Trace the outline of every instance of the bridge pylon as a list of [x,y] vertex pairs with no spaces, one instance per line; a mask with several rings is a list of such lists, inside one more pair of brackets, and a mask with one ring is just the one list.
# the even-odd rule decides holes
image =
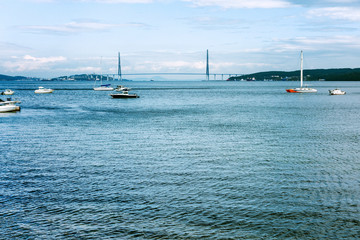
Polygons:
[[209,81],[209,74],[210,76],[209,69],[209,59],[208,48],[207,50],[206,65],[206,80]]
[[120,54],[120,52],[118,52],[118,77],[121,82],[122,80],[121,65]]

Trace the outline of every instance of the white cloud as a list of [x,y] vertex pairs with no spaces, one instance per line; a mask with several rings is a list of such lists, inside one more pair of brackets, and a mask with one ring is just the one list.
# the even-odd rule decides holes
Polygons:
[[13,72],[19,72],[36,70],[41,69],[48,69],[53,63],[62,62],[66,61],[66,58],[61,56],[55,57],[43,57],[39,58],[28,55],[26,55],[20,58],[15,56],[14,56],[8,61],[6,61],[2,64],[4,68],[8,71]]
[[318,45],[316,46],[323,45],[336,45],[340,46],[349,45],[352,47],[357,45],[358,46],[360,45],[359,43],[360,39],[357,37],[350,36],[346,36],[342,35],[343,36],[335,36],[331,38],[327,38],[325,39],[322,37],[315,37],[311,38],[307,37],[300,38],[296,38],[295,41],[296,42],[303,44],[310,45]]
[[[116,4],[119,3],[126,3],[133,4],[140,3],[151,3],[154,1],[152,0],[74,0],[72,1],[83,2],[91,2],[108,3]],[[61,2],[61,0],[25,0],[29,2],[41,3],[45,3],[56,2],[56,1]]]
[[31,25],[21,26],[20,29],[21,29],[35,33],[46,33],[51,34],[55,33],[60,34],[67,34],[83,32],[90,31],[104,31],[109,30],[114,28],[127,27],[141,27],[146,25],[140,23],[118,24],[111,24],[101,23],[93,21],[75,21],[73,22],[68,23],[61,25],[52,25],[54,26],[48,25],[50,26],[42,25]]
[[39,58],[28,55],[26,55],[22,58],[25,60],[39,63],[44,64],[53,62],[64,61],[66,60],[66,58],[61,56],[57,57],[47,57]]
[[101,68],[99,67],[95,67],[87,66],[89,67],[85,67],[69,68],[64,69],[62,70],[66,72],[83,73],[97,73],[101,72]]
[[154,1],[150,0],[97,0],[97,2],[112,3],[151,3]]
[[329,3],[343,3],[341,4],[348,3],[354,3],[357,1],[355,0],[328,0]]
[[360,8],[340,7],[329,7],[327,8],[321,8],[313,9],[308,11],[308,15],[311,17],[328,17],[332,19],[343,20],[356,21],[360,21]]
[[29,2],[40,3],[50,3],[55,1],[53,0],[25,0]]
[[350,50],[355,51],[360,50],[360,37],[340,35],[342,36],[325,37],[320,36],[316,37],[300,37],[288,39],[275,39],[271,47],[266,51],[280,53],[284,52],[305,50],[310,51],[329,51],[334,52],[335,49],[339,49],[339,51],[346,51]]
[[182,0],[188,2],[192,2],[194,6],[203,7],[212,6],[216,6],[224,8],[286,8],[296,6],[291,3],[287,1],[281,0],[228,0]]

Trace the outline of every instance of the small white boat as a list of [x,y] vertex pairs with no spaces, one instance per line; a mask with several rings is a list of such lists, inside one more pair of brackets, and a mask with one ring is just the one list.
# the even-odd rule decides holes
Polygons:
[[109,95],[113,98],[138,98],[140,97],[136,94],[129,94],[128,91],[124,91],[121,93],[111,94]]
[[301,58],[300,75],[300,87],[298,88],[286,89],[287,92],[292,93],[316,93],[317,91],[317,90],[313,88],[303,87],[303,51],[301,51]]
[[15,92],[9,89],[5,89],[5,91],[1,92],[1,95],[13,95],[14,93]]
[[346,92],[339,89],[335,89],[333,90],[329,90],[329,94],[332,95],[345,95],[346,93]]
[[111,84],[104,84],[106,85],[102,85],[99,87],[94,87],[93,90],[98,91],[113,91],[114,89],[115,88],[111,87]]
[[126,87],[122,85],[118,85],[115,90],[116,91],[120,91],[118,92],[123,91],[129,91],[132,89],[127,87]]
[[16,103],[20,103],[20,101],[13,101],[10,99],[9,99],[6,101],[4,101],[0,99],[0,113],[9,112],[21,111],[20,110],[20,106],[16,105]]
[[35,89],[35,93],[40,94],[52,93],[54,90],[52,89],[48,89],[43,87],[39,87],[36,91]]

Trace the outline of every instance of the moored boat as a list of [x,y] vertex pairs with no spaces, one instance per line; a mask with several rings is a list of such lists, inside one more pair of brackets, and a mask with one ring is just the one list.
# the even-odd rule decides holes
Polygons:
[[40,86],[37,90],[34,91],[35,93],[40,94],[52,93],[54,90],[52,89],[48,89]]
[[334,90],[329,90],[329,94],[332,95],[345,95],[346,93],[346,92],[339,89],[332,89]]
[[307,87],[303,87],[303,51],[301,51],[301,58],[300,75],[300,87],[298,88],[286,89],[287,92],[292,93],[316,93],[317,91],[316,89]]
[[317,91],[317,90],[313,88],[301,87],[300,88],[286,89],[287,92],[292,93],[316,93]]
[[13,95],[14,93],[14,91],[9,89],[5,89],[5,91],[1,92],[1,95]]
[[136,94],[129,94],[128,91],[124,91],[121,93],[111,94],[109,95],[113,98],[138,98],[140,97]]
[[122,85],[118,85],[115,90],[116,91],[120,91],[118,92],[123,91],[129,91],[132,89],[127,87],[126,87]]
[[104,84],[106,85],[102,85],[99,87],[94,87],[93,90],[98,91],[112,91],[115,89],[111,87],[111,84]]
[[20,110],[20,106],[16,105],[16,103],[21,103],[21,102],[16,100],[14,101],[9,98],[5,101],[4,101],[0,99],[0,113],[9,112],[21,111]]

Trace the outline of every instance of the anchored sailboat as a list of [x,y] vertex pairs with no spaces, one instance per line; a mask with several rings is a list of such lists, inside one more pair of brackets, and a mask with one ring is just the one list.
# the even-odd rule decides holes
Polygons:
[[[93,90],[98,91],[113,91],[114,89],[115,88],[111,87],[111,84],[102,84],[102,74],[101,72],[100,79],[100,87],[96,87],[97,76],[96,75],[95,80]],[[101,66],[102,59],[101,57],[100,66]]]
[[300,75],[300,88],[286,89],[287,92],[294,93],[316,93],[317,91],[317,90],[313,88],[303,87],[303,51],[301,51],[301,58]]

